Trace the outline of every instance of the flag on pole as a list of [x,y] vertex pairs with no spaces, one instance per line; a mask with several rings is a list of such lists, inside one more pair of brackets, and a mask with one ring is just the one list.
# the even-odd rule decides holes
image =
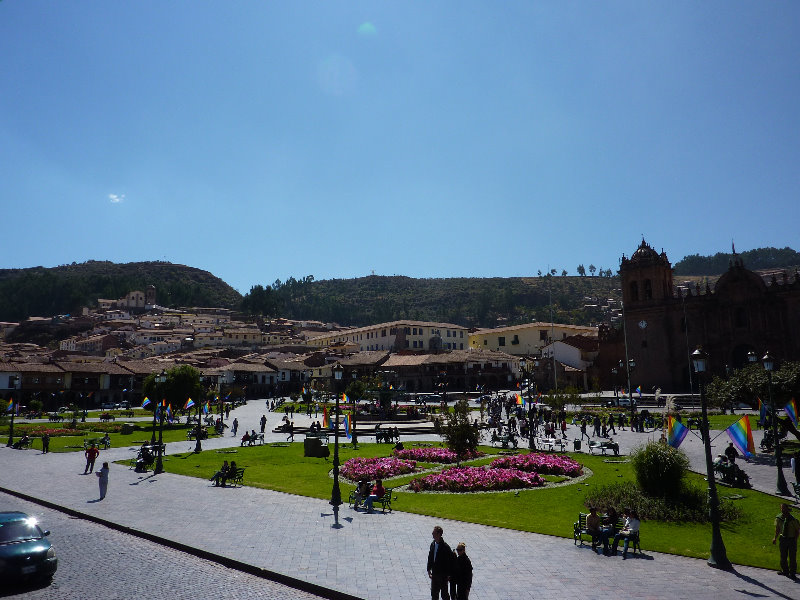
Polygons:
[[342,395],[341,401],[345,404],[349,403],[349,399],[348,397],[344,392]]
[[352,435],[350,427],[350,421],[349,414],[345,414],[344,419],[344,424],[345,434],[348,439],[352,439]]
[[516,395],[516,404],[519,406],[524,406],[524,401],[522,397],[518,392]]
[[680,445],[688,433],[688,429],[680,422],[670,415],[668,418],[668,437],[667,437],[669,445],[677,449]]
[[141,407],[144,408],[148,406],[151,402],[149,398],[148,397],[144,397]]
[[330,419],[329,419],[327,406],[323,407],[323,414],[322,427],[325,428],[329,429],[331,428]]
[[642,392],[640,384],[636,389],[635,391],[639,394],[639,398],[641,399]]
[[305,386],[302,386],[302,391],[301,393],[304,397],[306,394],[306,390]]
[[6,412],[10,412],[13,410],[14,406],[13,398],[10,398],[7,405]]
[[203,404],[203,413],[207,415],[208,414],[210,409],[209,403],[207,400],[205,404]]
[[796,427],[798,423],[798,406],[796,401],[793,397],[787,404],[784,408],[784,410],[791,420]]
[[195,405],[194,401],[190,398],[188,398],[183,408],[185,410],[187,410]]
[[171,408],[171,403],[167,406],[166,411],[166,417],[171,425],[172,421],[173,423],[173,416]]
[[734,444],[745,457],[750,458],[755,451],[751,427],[748,414],[725,430]]
[[767,408],[765,404],[758,398],[759,418],[759,423],[763,426],[766,422]]

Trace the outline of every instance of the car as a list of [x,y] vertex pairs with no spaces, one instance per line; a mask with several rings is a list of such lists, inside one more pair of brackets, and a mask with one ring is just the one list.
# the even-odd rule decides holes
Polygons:
[[104,410],[109,410],[114,409],[114,403],[108,402],[101,404],[101,409]]
[[65,406],[62,406],[58,408],[56,412],[61,413],[65,413],[70,411],[69,407]]
[[0,512],[0,581],[22,580],[37,578],[50,579],[57,570],[58,562],[54,548],[47,538],[51,531],[41,529],[35,517],[22,512],[10,511],[12,512]]
[[630,407],[632,402],[634,407],[635,405],[636,407],[636,399],[631,399],[627,397],[620,397],[618,400],[618,406],[623,407]]

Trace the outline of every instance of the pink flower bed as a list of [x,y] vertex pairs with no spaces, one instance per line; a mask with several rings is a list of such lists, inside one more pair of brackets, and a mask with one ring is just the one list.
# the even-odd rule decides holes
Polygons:
[[[419,462],[440,463],[448,464],[457,462],[458,458],[457,454],[449,449],[428,447],[430,448],[413,448],[393,451],[394,456],[401,459],[411,459]],[[461,457],[461,460],[469,460],[483,455],[485,453],[479,452],[468,452],[466,455]]]
[[533,453],[498,458],[491,463],[491,468],[510,469],[517,469],[522,471],[556,475],[563,475],[571,477],[576,477],[582,474],[582,466],[572,458],[547,454]]
[[415,471],[416,465],[415,461],[401,460],[389,457],[379,458],[357,458],[348,459],[340,469],[340,474],[344,477],[353,481],[358,481],[362,479],[374,480],[375,479],[385,479]]
[[414,479],[409,484],[410,489],[416,492],[425,491],[465,492],[484,491],[493,491],[537,487],[545,484],[545,480],[536,473],[530,473],[516,469],[504,469],[477,467],[452,467],[441,472]]

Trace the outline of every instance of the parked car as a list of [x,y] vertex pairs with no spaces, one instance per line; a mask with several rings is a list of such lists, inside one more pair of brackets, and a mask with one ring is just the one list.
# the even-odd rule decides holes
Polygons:
[[126,400],[121,403],[120,406],[122,409],[126,409],[126,410],[131,408],[131,406],[130,402]]
[[101,409],[104,410],[110,410],[114,409],[114,403],[108,402],[101,404]]
[[61,413],[65,413],[70,411],[70,408],[66,406],[62,406],[58,408],[56,412]]
[[633,406],[637,405],[636,399],[632,399],[628,397],[620,397],[618,400],[618,406],[623,407],[630,407],[632,402]]
[[36,578],[51,578],[57,569],[58,562],[54,548],[46,538],[51,533],[47,530],[43,531],[39,526],[36,519],[22,512],[0,512],[0,581],[6,581]]

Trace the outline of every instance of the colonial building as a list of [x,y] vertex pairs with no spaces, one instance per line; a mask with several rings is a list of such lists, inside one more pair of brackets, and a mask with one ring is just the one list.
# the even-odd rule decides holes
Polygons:
[[[672,267],[665,253],[658,253],[644,241],[630,258],[622,257],[620,268],[624,313],[624,329],[600,328],[600,354],[595,362],[596,375],[609,387],[614,384],[612,371],[626,356],[636,362],[631,375],[631,387],[641,386],[644,392],[658,386],[665,391],[689,391],[690,354],[700,345],[708,355],[710,375],[724,375],[729,368],[740,368],[746,363],[748,352],[753,351],[760,357],[768,350],[777,360],[800,360],[800,273],[774,273],[765,278],[747,269],[739,257],[735,254],[727,272],[718,279],[713,287],[678,288],[673,283]],[[628,375],[623,370],[616,374],[622,383]]]
[[308,339],[308,345],[326,347],[346,343],[356,343],[359,351],[399,351],[407,349],[420,351],[461,350],[468,348],[469,338],[466,327],[454,324],[416,321],[396,321],[375,325],[332,332]]
[[543,348],[558,340],[563,340],[575,335],[597,336],[597,327],[583,326],[542,322],[534,322],[491,329],[479,329],[469,334],[469,348],[498,351],[519,356],[530,356],[540,354]]

